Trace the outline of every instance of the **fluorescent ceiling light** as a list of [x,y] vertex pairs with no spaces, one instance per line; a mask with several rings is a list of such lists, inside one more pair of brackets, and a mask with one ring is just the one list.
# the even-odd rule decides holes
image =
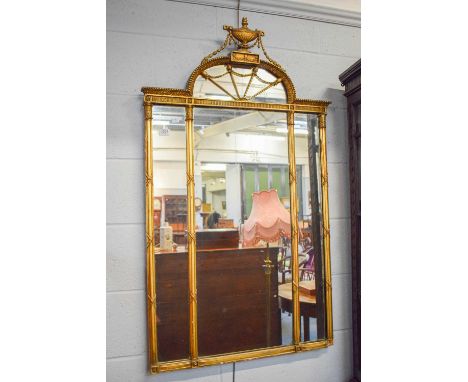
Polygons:
[[[308,131],[304,129],[301,129],[295,128],[294,131],[295,134],[300,135],[307,135],[308,133]],[[287,128],[276,128],[276,132],[278,133],[282,133],[287,134],[288,131]]]
[[224,163],[205,163],[201,165],[201,170],[204,171],[226,171],[226,164]]
[[176,121],[174,120],[178,121],[182,118],[181,117],[170,115],[166,115],[156,114],[157,113],[153,114],[153,121]]
[[[299,125],[307,125],[307,121],[299,120],[296,119],[294,122],[294,123],[296,126]],[[286,124],[287,122],[287,120],[285,119],[280,119],[278,120],[277,121],[277,122]]]

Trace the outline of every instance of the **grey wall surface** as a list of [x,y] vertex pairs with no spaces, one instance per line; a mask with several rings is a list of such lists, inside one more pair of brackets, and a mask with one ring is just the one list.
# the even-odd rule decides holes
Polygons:
[[[237,25],[237,11],[226,8],[159,0],[108,0],[107,5],[107,382],[171,381],[220,382],[232,381],[232,364],[166,373],[150,376],[147,372],[146,312],[145,299],[145,241],[143,113],[141,86],[184,88],[187,78],[203,57],[218,47],[224,39],[223,24]],[[256,381],[283,382],[347,382],[352,372],[351,291],[348,159],[345,99],[337,76],[360,57],[360,28],[282,16],[242,11],[241,16],[248,16],[250,26],[267,32],[264,40],[268,53],[286,69],[295,84],[298,98],[327,99],[333,101],[327,120],[330,198],[333,311],[335,344],[329,348],[298,354],[237,363],[235,381],[240,382]]]

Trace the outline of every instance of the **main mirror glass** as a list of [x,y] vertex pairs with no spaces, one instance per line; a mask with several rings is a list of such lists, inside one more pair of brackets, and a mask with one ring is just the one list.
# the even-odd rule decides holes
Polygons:
[[[289,165],[286,113],[265,111],[211,108],[194,108],[194,168],[195,200],[198,352],[201,357],[293,344],[293,314],[292,267]],[[184,107],[157,106],[153,107],[153,137],[154,225],[158,359],[163,362],[190,358],[187,225],[186,126],[186,111]],[[301,341],[313,341],[326,338],[323,282],[320,150],[317,118],[312,114],[295,114],[294,125],[299,241],[299,288]]]
[[250,350],[292,343],[292,316],[290,311],[279,309],[279,288],[283,287],[291,295],[289,264],[284,262],[291,256],[290,240],[291,226],[288,175],[288,148],[286,136],[286,113],[212,108],[195,108],[194,115],[195,145],[194,149],[195,169],[195,194],[201,201],[197,214],[197,284],[198,310],[198,339],[199,355],[204,356]]

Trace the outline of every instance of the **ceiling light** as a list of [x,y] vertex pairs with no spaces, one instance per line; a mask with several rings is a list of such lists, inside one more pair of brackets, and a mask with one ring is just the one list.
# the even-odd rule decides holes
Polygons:
[[168,115],[164,115],[156,114],[157,113],[153,114],[153,121],[172,121],[176,119],[179,120],[180,118]]
[[[308,133],[308,131],[304,129],[300,129],[296,127],[295,126],[294,133],[297,135],[307,135]],[[279,133],[287,134],[288,132],[287,128],[276,128],[276,132]]]
[[224,163],[203,163],[201,166],[201,170],[204,171],[226,171],[226,164]]
[[170,124],[170,122],[169,121],[159,120],[153,120],[153,125],[156,126],[165,126]]

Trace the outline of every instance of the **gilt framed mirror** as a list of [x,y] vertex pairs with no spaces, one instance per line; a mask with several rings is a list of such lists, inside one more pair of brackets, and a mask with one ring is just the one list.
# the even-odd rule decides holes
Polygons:
[[[240,28],[225,26],[226,38],[221,47],[204,58],[190,76],[185,89],[144,87],[146,206],[147,308],[149,369],[152,373],[211,365],[311,350],[332,345],[333,341],[326,138],[326,115],[329,101],[297,99],[294,85],[284,69],[266,53],[263,43],[264,32],[250,29],[245,17]],[[230,50],[227,56],[219,56],[223,50]]]

